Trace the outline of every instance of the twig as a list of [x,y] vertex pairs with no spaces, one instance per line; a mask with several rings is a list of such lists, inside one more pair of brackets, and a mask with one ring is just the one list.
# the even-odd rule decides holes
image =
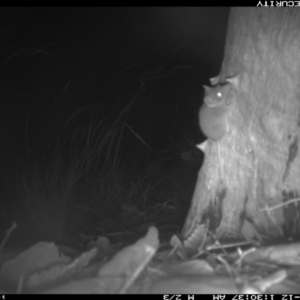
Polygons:
[[296,202],[300,201],[300,198],[295,198],[297,199],[293,199],[286,201],[288,202],[280,203],[270,207],[268,206],[264,207],[266,208],[261,209],[261,211],[270,211],[281,207],[292,203],[296,203]]
[[9,237],[13,230],[17,227],[17,223],[14,221],[11,227],[11,228],[6,231],[5,236],[3,240],[0,245],[0,251],[2,250]]

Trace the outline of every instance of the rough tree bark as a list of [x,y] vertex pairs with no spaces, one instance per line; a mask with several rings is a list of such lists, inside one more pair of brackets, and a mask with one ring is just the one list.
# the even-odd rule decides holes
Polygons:
[[[201,147],[205,154],[205,160],[199,173],[190,209],[182,233],[184,242],[196,240],[198,224],[206,224],[207,228],[219,238],[225,237],[253,239],[268,236],[273,238],[295,236],[300,233],[300,208],[299,203],[300,183],[300,11],[295,8],[234,8],[230,12],[224,58],[220,75],[212,80],[212,85],[221,85],[207,91],[206,107],[200,114],[200,121],[203,131],[210,137]],[[209,104],[210,98],[217,98],[219,90],[222,93],[219,104]],[[195,242],[187,245],[198,246]],[[230,82],[226,84],[228,77]]]

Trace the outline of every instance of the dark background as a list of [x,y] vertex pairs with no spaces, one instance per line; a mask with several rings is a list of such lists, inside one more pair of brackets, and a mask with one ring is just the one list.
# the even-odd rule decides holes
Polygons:
[[[209,78],[217,76],[220,71],[224,48],[229,8],[106,8],[96,7],[76,8],[0,8],[0,98],[1,146],[0,157],[2,201],[12,202],[13,195],[6,190],[14,190],[11,179],[27,142],[38,158],[42,155],[51,139],[75,111],[77,117],[72,119],[73,125],[69,127],[71,131],[79,124],[87,124],[92,117],[100,120],[109,115],[112,119],[118,115],[123,107],[130,102],[140,86],[134,79],[142,75],[159,69],[160,78],[139,97],[132,106],[126,122],[147,144],[154,152],[167,150],[171,142],[184,143],[184,135],[189,134],[196,144],[203,140],[198,125],[198,112],[203,96],[202,84],[209,84]],[[136,142],[141,148],[141,143],[129,131],[124,135],[123,146],[124,152],[131,152]],[[171,75],[167,72],[173,68],[177,71]],[[161,76],[165,71],[169,76]]]

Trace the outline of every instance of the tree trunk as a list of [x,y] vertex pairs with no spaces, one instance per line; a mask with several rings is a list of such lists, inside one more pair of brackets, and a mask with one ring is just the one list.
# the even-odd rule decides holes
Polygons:
[[284,238],[300,235],[300,209],[298,205],[300,190],[300,33],[300,11],[294,8],[233,8],[230,13],[224,58],[220,75],[210,81],[217,87],[206,88],[205,103],[200,112],[200,126],[209,139],[200,146],[205,154],[205,160],[199,173],[189,213],[182,232],[186,247],[198,247],[197,236],[197,229],[201,223],[218,238],[245,238],[251,240],[267,236],[273,238]]

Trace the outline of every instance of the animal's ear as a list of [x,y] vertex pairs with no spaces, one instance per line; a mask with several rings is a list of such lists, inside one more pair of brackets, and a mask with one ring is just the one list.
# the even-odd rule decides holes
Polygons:
[[239,86],[239,84],[240,78],[239,80],[239,75],[237,75],[235,76],[230,78],[226,78],[226,82],[230,83],[231,84],[236,88],[240,87]]
[[203,87],[205,91],[205,93],[208,93],[212,88],[208,86],[203,85]]
[[218,76],[211,78],[210,79],[211,85],[214,85],[212,86],[217,85],[220,83],[219,74]]

